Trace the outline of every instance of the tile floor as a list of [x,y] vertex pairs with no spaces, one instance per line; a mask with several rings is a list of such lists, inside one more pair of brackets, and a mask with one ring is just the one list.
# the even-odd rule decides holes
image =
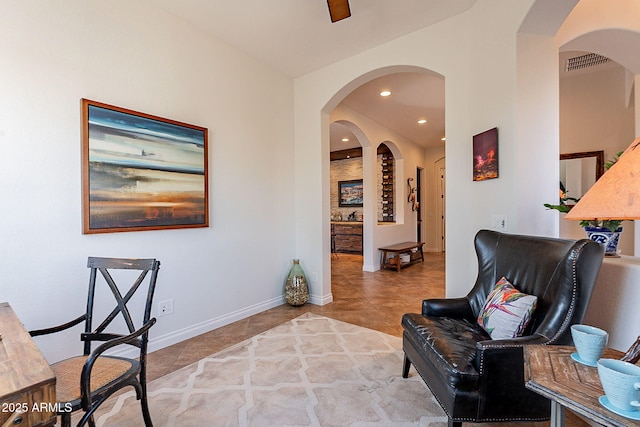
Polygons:
[[227,347],[244,340],[307,312],[311,312],[383,332],[397,336],[402,336],[401,318],[404,313],[411,311],[420,312],[423,298],[444,297],[444,253],[425,253],[425,261],[404,269],[399,273],[389,270],[372,272],[362,272],[362,257],[358,255],[340,254],[332,259],[332,290],[334,302],[323,306],[309,304],[299,307],[293,307],[285,304],[149,354],[148,359],[148,380],[150,381],[180,368]]
[[[285,304],[149,354],[148,359],[148,380],[150,381],[189,364],[229,346],[235,344],[307,312],[311,312],[383,332],[398,336],[402,336],[401,317],[406,312],[420,312],[422,299],[444,297],[445,293],[444,253],[425,253],[425,261],[404,269],[399,273],[391,270],[372,272],[362,272],[362,257],[357,255],[340,254],[332,259],[332,284],[333,302],[324,306],[306,304],[300,307],[292,307]],[[589,425],[568,413],[567,420],[567,427],[584,427]],[[517,423],[514,425],[544,427],[550,423]],[[493,424],[478,424],[475,426],[507,426],[506,422]],[[475,425],[465,423],[465,427]]]

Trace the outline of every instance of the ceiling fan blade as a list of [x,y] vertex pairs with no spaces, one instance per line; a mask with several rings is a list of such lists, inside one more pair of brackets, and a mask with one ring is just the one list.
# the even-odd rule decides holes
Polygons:
[[330,12],[331,22],[334,23],[340,20],[347,18],[351,16],[348,0],[327,0],[328,7]]

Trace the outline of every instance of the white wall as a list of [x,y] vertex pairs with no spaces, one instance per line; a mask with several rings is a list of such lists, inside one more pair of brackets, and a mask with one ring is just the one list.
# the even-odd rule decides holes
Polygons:
[[[173,298],[175,314],[160,318],[152,331],[152,348],[166,345],[282,303],[282,287],[294,252],[293,149],[293,84],[292,80],[163,12],[139,2],[120,0],[107,2],[76,0],[45,2],[41,1],[4,2],[0,19],[0,236],[0,300],[9,301],[27,328],[49,327],[83,312],[88,276],[86,256],[157,257],[162,263],[155,301]],[[209,128],[210,227],[202,229],[152,231],[95,235],[81,235],[80,101],[82,97]],[[77,332],[60,342],[43,342],[44,355],[54,360],[79,350]]]
[[558,52],[552,35],[519,32],[518,37],[517,80],[516,102],[517,150],[518,154],[514,161],[517,172],[515,185],[519,189],[514,200],[518,222],[518,231],[523,234],[558,236],[558,221],[554,215],[550,215],[543,206],[552,197],[557,197],[559,174],[559,154],[558,139],[559,131],[558,80]]
[[627,105],[626,92],[626,71],[621,67],[614,67],[595,72],[564,78],[560,81],[560,152],[567,153],[585,151],[604,150],[605,161],[610,160],[618,152],[627,148],[634,138],[634,105]]
[[[489,227],[492,213],[505,214],[510,218],[510,231],[519,231],[515,205],[508,201],[516,199],[515,179],[519,171],[515,168],[516,150],[515,108],[516,32],[532,1],[481,0],[468,12],[374,48],[295,80],[296,200],[300,202],[296,230],[297,250],[313,263],[312,269],[322,269],[322,293],[329,293],[329,264],[328,219],[322,218],[322,212],[327,212],[327,203],[322,196],[328,178],[323,163],[328,155],[328,118],[320,112],[329,111],[356,85],[376,77],[375,70],[383,70],[398,64],[419,67],[441,74],[445,77],[446,105],[447,236],[447,294],[452,296],[466,293],[475,279],[476,264],[472,241],[478,229]],[[500,179],[484,182],[472,182],[472,135],[496,126],[500,129]],[[538,184],[529,179],[517,191],[525,191]]]
[[638,308],[640,304],[640,258],[636,257],[623,256],[619,258],[606,258],[601,268],[584,321],[585,324],[596,326],[609,332],[608,346],[624,352],[632,345],[640,334],[638,327],[640,323],[640,312]]

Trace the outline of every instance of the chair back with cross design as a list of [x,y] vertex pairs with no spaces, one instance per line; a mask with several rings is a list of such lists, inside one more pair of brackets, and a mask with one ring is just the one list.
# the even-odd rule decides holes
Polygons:
[[[120,334],[106,332],[109,326],[118,318],[124,321],[129,333],[133,332],[150,321],[154,291],[160,262],[154,259],[132,259],[110,258],[88,257],[87,266],[90,270],[90,275],[86,314],[85,331],[80,338],[85,342],[84,355],[90,355],[93,341],[105,341],[115,338]],[[107,316],[96,326],[97,320],[94,313],[94,305],[97,288],[102,281],[107,285],[115,300],[115,306]],[[151,273],[147,283],[144,311],[141,322],[136,322],[130,310],[127,305],[135,294],[145,290],[142,286],[149,272]],[[140,273],[130,285],[116,284],[113,274],[113,270],[136,270]],[[134,341],[141,349],[145,354],[148,341],[148,331]],[[100,305],[109,305],[103,300]],[[126,289],[126,294],[122,294]]]
[[[54,363],[51,367],[56,377],[56,399],[62,427],[71,426],[71,413],[80,410],[85,411],[77,424],[95,426],[94,413],[105,400],[122,388],[132,386],[141,405],[145,426],[152,427],[152,422],[147,400],[146,381],[146,364],[149,330],[157,320],[150,316],[160,262],[155,259],[131,259],[90,257],[87,264],[90,274],[86,312],[75,319],[62,325],[30,332],[32,336],[46,335],[62,331],[84,322],[84,331],[80,337],[84,344],[84,354]],[[126,357],[121,354],[130,354],[130,345],[139,349],[133,357]],[[131,308],[132,302],[141,303],[142,307]],[[116,325],[115,320],[122,321],[125,325]],[[110,309],[112,300],[115,306]],[[136,322],[135,317],[142,319]]]

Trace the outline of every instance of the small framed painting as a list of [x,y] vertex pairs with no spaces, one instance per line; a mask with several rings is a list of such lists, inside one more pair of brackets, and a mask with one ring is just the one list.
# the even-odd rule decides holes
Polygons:
[[339,207],[363,207],[363,179],[358,180],[340,181],[338,183]]
[[84,234],[183,228],[208,227],[208,132],[206,128],[187,124],[89,100],[82,99],[82,146],[83,230]]
[[480,181],[498,178],[499,174],[498,163],[498,129],[497,127],[473,136],[473,181]]

